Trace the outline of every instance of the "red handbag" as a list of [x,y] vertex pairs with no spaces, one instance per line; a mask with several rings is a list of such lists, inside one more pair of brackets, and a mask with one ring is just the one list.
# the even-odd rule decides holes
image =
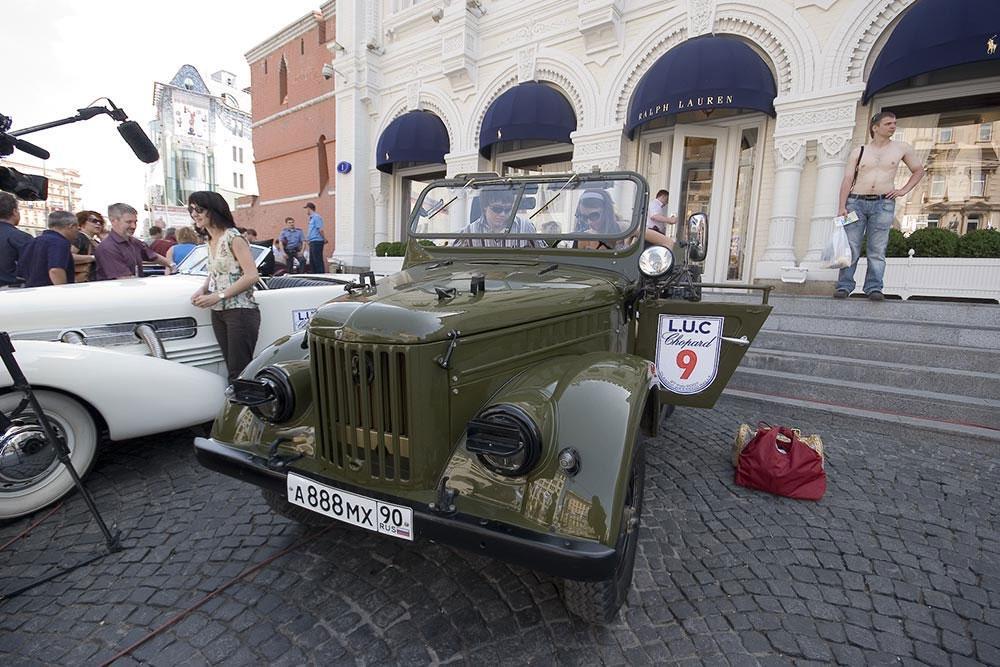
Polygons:
[[760,425],[756,434],[740,453],[734,481],[739,485],[797,499],[820,500],[826,491],[826,477],[822,456],[800,440],[791,428]]

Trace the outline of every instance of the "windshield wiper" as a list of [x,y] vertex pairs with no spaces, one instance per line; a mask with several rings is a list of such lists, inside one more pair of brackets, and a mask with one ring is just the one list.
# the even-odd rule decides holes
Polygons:
[[528,219],[532,219],[550,205],[555,199],[559,197],[564,190],[571,184],[578,179],[578,175],[575,171],[570,177],[551,198],[530,215]]
[[427,214],[426,218],[430,219],[434,217],[439,213],[443,211],[463,193],[474,184],[477,182],[474,178],[468,181],[459,192],[446,202],[441,201],[437,207]]

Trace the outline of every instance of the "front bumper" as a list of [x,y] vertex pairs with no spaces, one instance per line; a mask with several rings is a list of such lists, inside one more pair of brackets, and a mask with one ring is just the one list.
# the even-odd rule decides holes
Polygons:
[[[410,507],[414,515],[413,523],[415,536],[446,544],[563,578],[579,580],[603,580],[612,578],[619,556],[614,548],[591,541],[546,534],[458,512],[443,514],[433,512],[424,504],[376,493],[334,480],[329,480],[295,469],[295,474],[311,478],[320,483],[333,485],[345,491]],[[199,463],[210,469],[282,494],[287,490],[286,471],[268,468],[265,459],[212,439],[195,438],[195,451]]]

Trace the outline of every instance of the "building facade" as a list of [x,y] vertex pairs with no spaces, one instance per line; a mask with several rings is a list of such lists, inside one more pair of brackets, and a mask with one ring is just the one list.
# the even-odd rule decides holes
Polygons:
[[335,108],[333,71],[329,70],[331,57],[330,45],[335,44],[335,2],[328,2],[315,11],[292,23],[245,54],[250,67],[253,116],[252,125],[255,165],[260,191],[258,196],[240,198],[236,213],[238,224],[254,228],[261,239],[273,238],[282,227],[285,217],[293,217],[300,228],[305,228],[308,217],[303,205],[313,201],[326,224],[326,233],[331,242],[325,252],[332,253],[333,229],[336,222],[334,201],[336,195],[333,175],[335,160]]
[[168,83],[154,82],[153,102],[156,118],[151,122],[150,135],[160,152],[160,160],[149,167],[146,180],[146,201],[152,223],[163,226],[191,223],[186,210],[188,196],[194,191],[213,190],[220,193],[234,209],[238,197],[257,193],[251,133],[250,95],[238,87],[235,74],[224,71],[215,72],[206,81],[192,65],[183,65]]
[[[936,223],[959,231],[997,225],[996,159],[1000,54],[996,48],[999,4],[988,0],[689,0],[467,1],[352,0],[335,5],[339,49],[329,51],[336,84],[337,158],[353,168],[335,175],[337,225],[334,257],[348,266],[366,266],[378,241],[403,239],[414,196],[430,178],[461,173],[634,169],[647,178],[652,191],[668,189],[670,213],[708,212],[713,234],[704,274],[711,281],[806,282],[826,285],[836,277],[820,260],[838,204],[838,194],[850,150],[867,139],[868,118],[882,108],[899,114],[899,138],[913,143],[929,171],[923,183],[896,206],[896,225],[905,230]],[[439,120],[446,142],[414,151],[405,128],[429,127],[427,113]],[[502,117],[513,99],[523,118]],[[539,85],[557,94],[563,104],[553,103]]]
[[79,172],[74,169],[48,166],[48,162],[21,163],[5,159],[3,165],[23,173],[43,176],[48,179],[48,198],[44,201],[19,201],[18,206],[21,218],[18,228],[36,237],[47,228],[47,219],[50,212],[63,210],[75,213],[81,210],[81,193],[82,185]]

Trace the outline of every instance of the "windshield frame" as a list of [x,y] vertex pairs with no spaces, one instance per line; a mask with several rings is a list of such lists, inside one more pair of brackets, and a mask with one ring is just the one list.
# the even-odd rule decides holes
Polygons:
[[[628,222],[619,233],[602,234],[602,239],[623,240],[636,235],[644,228],[648,195],[648,186],[643,178],[634,172],[612,172],[571,173],[518,177],[502,177],[492,174],[436,180],[430,183],[421,193],[410,215],[408,226],[408,237],[418,240],[497,238],[488,234],[458,234],[454,232],[420,232],[418,228],[426,198],[437,189],[446,188],[464,191],[492,186],[506,186],[511,188],[514,196],[514,204],[505,221],[505,228],[502,235],[505,240],[534,240],[557,239],[561,241],[588,240],[588,235],[573,232],[555,233],[510,233],[516,218],[520,217],[529,222],[572,186],[573,190],[586,189],[586,185],[619,181],[629,181],[634,184],[636,201],[632,205]],[[518,206],[532,185],[558,185],[558,192],[537,205],[532,211],[519,211]],[[439,202],[427,209],[433,217],[443,212],[457,199],[457,195],[443,205]],[[506,251],[532,250],[532,248],[505,248]],[[458,246],[452,246],[457,250],[462,248]],[[622,202],[623,209],[627,202]]]

